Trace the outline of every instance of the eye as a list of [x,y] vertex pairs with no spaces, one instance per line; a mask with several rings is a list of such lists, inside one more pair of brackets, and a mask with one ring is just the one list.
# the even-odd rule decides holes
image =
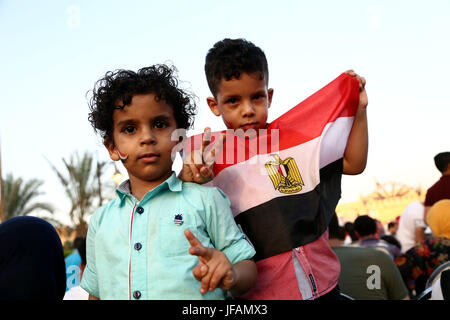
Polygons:
[[131,134],[135,132],[136,130],[137,129],[133,126],[129,125],[127,127],[126,125],[123,129],[123,133],[124,132],[128,134]]
[[265,97],[261,94],[255,94],[253,97],[254,100],[257,100],[263,98]]
[[234,97],[230,98],[225,101],[225,103],[230,104],[234,104],[238,102],[238,99]]
[[168,127],[168,123],[165,121],[164,121],[158,120],[160,121],[156,121],[154,124],[154,127],[160,129],[162,129]]

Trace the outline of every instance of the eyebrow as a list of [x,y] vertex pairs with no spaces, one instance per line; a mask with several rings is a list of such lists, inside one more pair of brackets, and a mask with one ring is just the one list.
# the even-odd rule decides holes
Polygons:
[[[171,122],[169,121],[173,118],[171,116],[164,114],[160,114],[162,115],[158,115],[152,118],[151,117],[151,122],[160,121],[164,121]],[[137,124],[135,123],[139,122],[132,118],[128,119],[125,119],[120,121],[115,125],[118,127],[129,124]]]
[[119,127],[123,125],[130,124],[134,124],[137,122],[133,119],[124,119],[126,120],[122,120],[117,123],[116,126]]

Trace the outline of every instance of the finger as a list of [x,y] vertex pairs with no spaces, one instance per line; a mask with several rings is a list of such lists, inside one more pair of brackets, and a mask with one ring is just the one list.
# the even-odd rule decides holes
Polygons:
[[201,152],[203,154],[205,148],[210,144],[211,140],[211,129],[208,127],[207,126],[204,130],[204,134],[202,139],[202,143]]
[[212,166],[214,164],[216,157],[220,152],[223,146],[226,139],[226,137],[225,133],[223,133],[217,138],[216,138],[213,144],[209,150],[210,150],[210,152],[206,152],[204,161],[208,166]]
[[364,77],[360,77],[360,82],[362,86],[362,88],[365,88],[366,83],[366,79]]
[[189,253],[192,255],[197,256],[200,262],[205,264],[209,262],[211,259],[214,249],[207,247],[205,247],[201,245],[202,246],[197,246],[189,248]]
[[351,69],[344,72],[344,73],[348,74],[352,76],[355,76],[356,72],[355,74],[354,70]]
[[200,173],[197,165],[195,164],[189,164],[189,166],[193,176],[197,178],[201,177],[200,176]]
[[201,282],[202,278],[208,273],[209,269],[207,265],[202,263],[200,263],[200,264],[193,268],[193,274],[196,279],[197,280]]
[[235,285],[235,281],[234,276],[232,271],[228,271],[223,278],[219,283],[218,286],[224,290],[228,290],[234,286]]
[[197,248],[198,247],[203,247],[203,245],[201,243],[193,234],[189,229],[186,229],[184,232],[185,235],[187,239],[191,246],[191,248],[193,247]]
[[216,272],[217,264],[212,266],[210,264],[209,268],[208,273],[203,277],[201,281],[201,285],[200,292],[203,294],[207,292],[210,287],[210,282],[213,275]]
[[209,178],[213,176],[213,174],[212,165],[210,166],[204,166],[201,168],[200,169],[200,175],[204,178]]
[[228,274],[227,270],[223,268],[218,267],[213,274],[209,283],[209,290],[211,291],[215,290],[218,285],[224,280],[225,280]]

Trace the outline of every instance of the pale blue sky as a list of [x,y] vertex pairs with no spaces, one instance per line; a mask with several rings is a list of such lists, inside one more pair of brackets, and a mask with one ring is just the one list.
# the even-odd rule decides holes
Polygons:
[[343,201],[351,201],[373,190],[375,178],[381,182],[398,181],[413,186],[429,187],[440,176],[432,160],[436,153],[450,150],[449,134],[450,98],[449,94],[450,54],[450,1],[203,1],[23,1],[0,1],[0,93],[0,136],[4,174],[11,172],[18,176],[45,180],[41,200],[52,202],[57,208],[57,217],[66,222],[67,203],[55,175],[43,156],[61,168],[61,159],[76,150],[97,152],[100,158],[107,159],[107,153],[87,121],[88,108],[85,94],[106,71],[123,68],[135,70],[148,65],[170,61],[178,68],[180,80],[198,96],[199,113],[192,133],[199,133],[207,124],[215,130],[223,129],[222,120],[213,117],[204,100],[209,94],[203,70],[205,53],[215,42],[226,37],[244,37],[264,49],[269,62],[270,86],[276,91],[268,120],[273,120],[348,69],[352,68],[367,79],[369,135],[369,157],[366,171],[358,176],[346,176],[343,180]]

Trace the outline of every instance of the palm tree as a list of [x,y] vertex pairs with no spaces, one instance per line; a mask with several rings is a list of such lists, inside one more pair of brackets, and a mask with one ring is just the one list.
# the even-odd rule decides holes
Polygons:
[[42,202],[34,202],[33,200],[38,196],[44,194],[38,190],[44,182],[37,179],[32,179],[28,181],[25,181],[21,178],[15,178],[10,172],[3,181],[4,211],[5,220],[18,216],[25,216],[38,209],[53,213],[53,206],[50,204]]
[[102,205],[103,201],[101,182],[101,178],[107,162],[97,161],[94,164],[94,157],[87,151],[81,156],[77,153],[72,154],[69,160],[62,158],[66,170],[66,174],[58,170],[54,165],[49,162],[52,168],[57,175],[71,204],[71,208],[69,214],[71,219],[76,227],[77,235],[82,236],[86,236],[87,230],[87,224],[86,219],[87,215],[91,213],[98,207]]

